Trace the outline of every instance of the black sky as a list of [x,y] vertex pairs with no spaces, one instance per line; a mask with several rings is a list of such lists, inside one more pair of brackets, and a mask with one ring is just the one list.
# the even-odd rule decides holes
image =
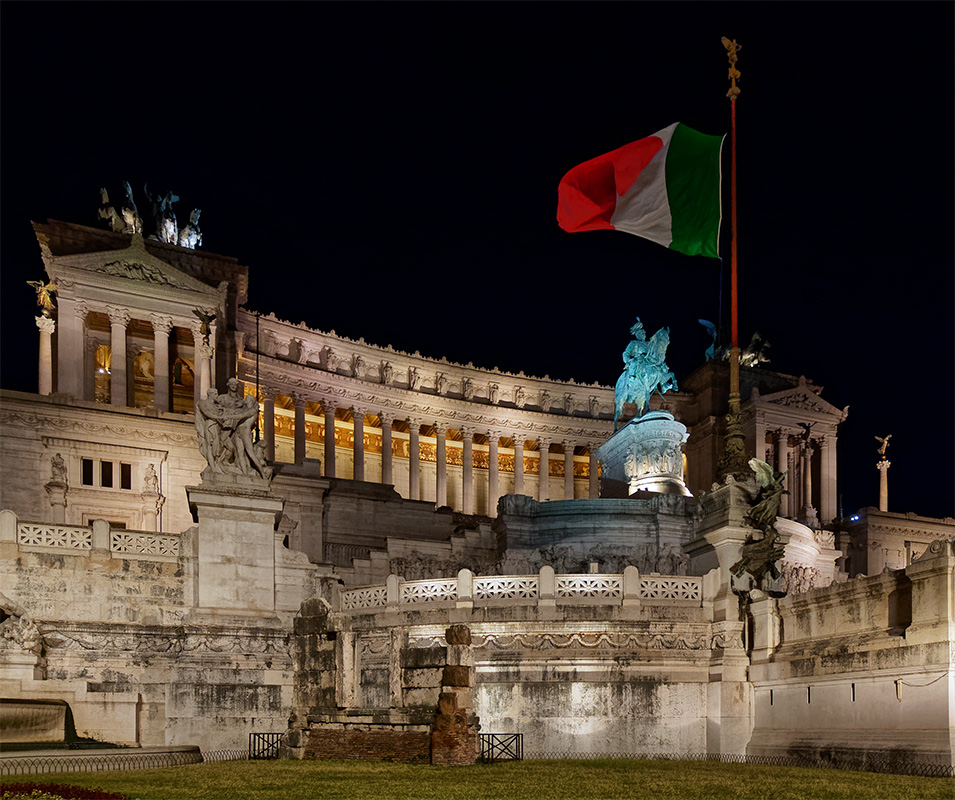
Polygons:
[[25,281],[43,276],[30,220],[60,219],[94,225],[100,185],[118,197],[123,180],[180,195],[179,216],[201,207],[205,249],[237,257],[251,268],[249,308],[370,342],[480,366],[613,385],[634,315],[650,329],[671,326],[670,366],[681,378],[701,363],[708,339],[696,319],[719,316],[720,262],[680,255],[621,232],[566,234],[555,223],[557,183],[575,164],[679,121],[710,134],[729,130],[724,34],[741,42],[738,117],[740,316],[742,340],[758,330],[771,344],[772,368],[814,379],[832,404],[851,407],[839,444],[840,488],[847,512],[878,502],[875,435],[891,434],[890,509],[943,517],[955,512],[955,381],[953,248],[954,6],[948,2],[866,3],[69,3],[0,3],[0,190],[2,290],[2,387],[36,391],[35,298]]

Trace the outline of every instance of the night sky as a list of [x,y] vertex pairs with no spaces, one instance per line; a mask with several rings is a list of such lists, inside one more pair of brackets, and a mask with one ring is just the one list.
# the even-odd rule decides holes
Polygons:
[[[250,308],[365,341],[477,366],[613,385],[635,315],[649,331],[671,326],[670,367],[682,378],[700,364],[709,339],[697,318],[717,320],[730,261],[684,256],[623,232],[563,233],[555,222],[558,183],[567,169],[679,121],[708,134],[729,130],[724,35],[741,43],[738,127],[740,338],[744,344],[756,330],[771,343],[772,369],[813,379],[834,406],[851,406],[839,438],[840,488],[846,513],[878,502],[877,436],[891,435],[890,510],[942,517],[955,514],[955,283],[953,279],[954,5],[950,3],[291,3],[3,3],[0,7],[2,382],[5,389],[36,391],[35,295],[24,281],[44,277],[30,220],[57,219],[95,225],[101,185],[118,201],[127,178],[142,209],[142,187],[179,194],[178,219],[200,206],[204,249],[236,257],[250,268]],[[723,293],[722,320],[729,322],[728,289]]]

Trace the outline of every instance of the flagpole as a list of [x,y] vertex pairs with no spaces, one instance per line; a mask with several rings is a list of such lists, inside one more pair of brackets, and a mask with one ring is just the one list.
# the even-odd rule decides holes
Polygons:
[[731,222],[730,252],[731,270],[731,332],[729,410],[725,418],[724,450],[719,469],[722,474],[732,474],[738,477],[743,477],[749,474],[746,463],[745,450],[745,436],[743,432],[740,409],[740,352],[738,334],[737,248],[736,133],[736,99],[740,92],[736,82],[741,73],[736,69],[737,53],[741,48],[735,41],[723,37],[722,42],[728,54],[730,87],[727,93],[731,107],[731,171],[730,180],[731,196],[730,200]]

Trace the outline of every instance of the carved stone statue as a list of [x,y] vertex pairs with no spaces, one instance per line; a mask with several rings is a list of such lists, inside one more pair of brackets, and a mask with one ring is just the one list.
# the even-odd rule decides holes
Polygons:
[[438,373],[435,380],[435,392],[439,395],[444,395],[447,390],[448,380],[443,373]]
[[416,367],[410,367],[408,375],[408,385],[411,390],[419,390],[421,379]]
[[19,650],[41,655],[43,644],[40,632],[26,609],[19,603],[0,592],[0,649]]
[[59,286],[51,281],[46,283],[42,281],[27,281],[28,285],[32,286],[36,290],[37,296],[37,303],[41,308],[41,315],[48,318],[51,317],[51,313],[55,306],[53,299],[53,295],[58,291]]
[[665,363],[666,350],[669,344],[669,328],[660,328],[648,342],[641,322],[638,317],[631,329],[633,338],[623,353],[624,369],[616,384],[615,401],[614,430],[617,430],[618,421],[625,403],[634,403],[637,407],[638,415],[642,416],[648,408],[650,398],[655,391],[662,394],[671,389],[677,390],[676,378]]
[[763,583],[767,575],[772,579],[780,579],[781,573],[776,563],[784,556],[785,546],[779,543],[779,535],[775,525],[784,489],[783,482],[786,473],[780,473],[764,461],[754,458],[749,460],[749,465],[756,475],[758,490],[751,507],[745,517],[746,522],[762,535],[758,537],[751,535],[743,546],[740,560],[730,567],[730,572],[739,579],[745,574],[750,574],[755,589],[763,589]]
[[708,320],[698,319],[699,323],[704,326],[711,338],[711,342],[705,353],[705,359],[708,361],[723,358],[727,348],[717,346],[718,332],[716,325]]
[[882,456],[882,460],[886,459],[887,450],[892,434],[889,434],[884,438],[876,436],[875,438],[881,445],[877,451],[880,456]]
[[53,482],[68,484],[68,471],[64,460],[61,454],[57,453],[51,458],[51,473]]
[[747,367],[757,367],[762,364],[770,364],[770,359],[766,352],[771,347],[770,343],[764,340],[758,332],[754,332],[750,342],[740,353],[740,366]]
[[200,309],[193,309],[192,312],[200,321],[199,332],[202,337],[203,344],[208,345],[211,332],[211,324],[216,318],[215,313],[208,313]]
[[589,397],[589,412],[591,417],[597,417],[599,413],[599,401],[597,396],[593,395]]
[[394,376],[394,370],[390,362],[385,361],[381,362],[379,373],[382,385],[389,385],[392,383]]
[[499,385],[495,383],[490,383],[488,390],[488,396],[490,404],[497,405],[500,399],[500,390]]
[[158,494],[159,490],[158,478],[154,464],[150,463],[147,467],[144,477],[143,484],[143,493]]
[[208,471],[203,471],[203,478],[215,480],[218,475],[257,476],[267,481],[272,478],[272,469],[266,465],[263,454],[264,446],[253,442],[252,431],[258,417],[258,404],[253,396],[243,396],[241,383],[233,377],[228,383],[228,393],[221,397],[216,390],[210,389],[206,398],[196,402],[195,421],[200,451],[208,464]]
[[519,408],[523,408],[526,403],[526,392],[522,386],[518,386],[515,390],[514,397],[514,401],[515,405]]
[[475,389],[473,382],[470,378],[465,378],[462,385],[462,395],[465,400],[471,400],[474,396]]

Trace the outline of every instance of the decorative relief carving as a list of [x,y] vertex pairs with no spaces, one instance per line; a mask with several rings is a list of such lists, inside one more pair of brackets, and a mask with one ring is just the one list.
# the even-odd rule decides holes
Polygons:
[[180,546],[179,536],[168,536],[144,533],[131,533],[120,531],[110,531],[110,548],[112,552],[126,554],[138,554],[169,557],[178,557]]
[[504,633],[472,634],[473,646],[477,648],[506,651],[521,650],[542,650],[575,648],[594,649],[602,648],[618,650],[651,649],[672,650],[708,650],[722,645],[714,645],[714,638],[708,632],[666,633],[608,633],[602,632],[565,634],[545,632],[510,634]]
[[448,380],[444,373],[437,373],[435,380],[435,394],[442,396],[446,394],[448,387]]
[[527,400],[526,392],[522,386],[517,386],[514,393],[514,404],[519,408],[524,408]]
[[131,629],[102,625],[90,625],[83,629],[65,629],[43,624],[41,631],[49,647],[70,651],[114,651],[174,657],[185,653],[230,653],[238,655],[251,655],[270,654],[287,658],[290,634],[258,629],[251,633],[226,634],[202,633],[178,627],[155,630],[143,630],[141,625]]
[[92,532],[90,528],[84,527],[57,525],[48,525],[19,522],[17,529],[17,543],[21,546],[29,546],[59,548],[71,550],[92,550]]
[[496,383],[489,383],[488,388],[488,400],[491,405],[497,405],[500,400],[500,386]]
[[369,608],[382,607],[386,605],[387,592],[385,586],[373,587],[343,591],[341,594],[342,606],[343,610],[353,610],[361,608]]

